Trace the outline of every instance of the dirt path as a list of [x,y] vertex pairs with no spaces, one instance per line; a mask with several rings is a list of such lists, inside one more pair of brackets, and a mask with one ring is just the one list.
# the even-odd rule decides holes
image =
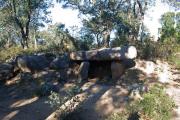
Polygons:
[[[65,119],[66,120],[103,120],[109,115],[113,112],[121,112],[125,107],[125,103],[127,102],[127,98],[128,90],[124,88],[121,86],[115,85],[117,86],[99,84],[91,82],[86,82],[82,87],[83,92],[79,94],[78,95],[79,98],[81,98],[85,97],[86,99],[81,102],[80,105],[80,109],[75,110],[73,113],[67,115]],[[57,111],[47,118],[46,120],[58,120],[58,118],[54,117],[57,112],[58,114],[58,109]]]
[[[83,91],[87,94],[88,97],[86,101],[82,103],[82,108],[74,113],[70,114],[69,119],[67,117],[67,120],[103,120],[104,116],[108,116],[109,115],[113,112],[119,112],[123,110],[125,105],[128,100],[127,96],[128,92],[127,88],[125,88],[120,85],[98,84],[95,82],[86,82],[82,87]],[[43,120],[47,118],[53,111],[45,102],[47,99],[47,97],[40,98],[36,97],[32,97],[28,92],[30,89],[28,88],[20,90],[17,89],[17,87],[11,86],[0,86],[0,120]],[[175,114],[172,120],[180,120],[180,72],[178,71],[173,71],[173,82],[168,85],[167,88],[167,93],[172,97],[175,102],[177,106],[175,110]],[[137,80],[146,79],[147,76],[140,71],[139,69],[135,70],[130,70],[123,80],[128,82],[136,83]],[[154,80],[154,77],[150,78]],[[150,79],[149,76],[148,79]]]
[[16,87],[10,87],[0,86],[0,120],[44,120],[52,111],[52,109],[46,104],[45,103],[46,99],[45,97],[40,99],[37,97],[30,97],[27,92],[27,95],[25,91],[19,92],[21,91],[16,91]]
[[172,119],[173,120],[180,120],[180,87],[177,88],[173,86],[167,88],[167,92],[173,99],[176,105],[176,109],[175,107],[174,112],[175,113]]
[[166,91],[174,101],[176,105],[176,108],[174,110],[174,115],[172,119],[173,120],[180,120],[180,71],[178,70],[173,70],[172,72],[173,76],[173,80],[167,87]]

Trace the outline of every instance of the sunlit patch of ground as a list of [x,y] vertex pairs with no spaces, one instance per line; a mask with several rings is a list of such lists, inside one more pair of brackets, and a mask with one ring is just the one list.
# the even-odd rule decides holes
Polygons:
[[[83,101],[79,110],[75,112],[75,117],[80,118],[77,120],[98,120],[102,119],[106,116],[110,115],[111,113],[124,111],[123,110],[128,100],[129,90],[128,88],[134,86],[132,85],[137,85],[141,84],[143,85],[147,85],[159,82],[166,85],[168,89],[168,93],[175,101],[178,107],[175,109],[176,115],[177,120],[179,119],[180,97],[179,88],[180,90],[179,84],[172,80],[179,79],[180,73],[177,71],[173,72],[168,64],[164,63],[165,62],[157,61],[156,63],[149,61],[145,61],[137,60],[134,68],[127,70],[120,80],[115,82],[115,84],[100,84],[104,82],[109,82],[109,80],[100,80],[97,78],[91,79],[87,81],[81,86],[82,92],[82,96],[86,97],[86,99],[83,98]],[[17,75],[17,78],[7,81],[5,88],[0,87],[0,119],[5,120],[13,119],[14,120],[41,120],[45,119],[53,113],[53,111],[45,102],[47,99],[47,97],[40,98],[31,96],[25,91],[19,92],[18,87],[13,87],[19,79]],[[60,92],[66,90],[75,85],[74,83],[65,83],[60,87]],[[22,85],[24,90],[25,85]],[[70,117],[71,118],[73,117],[73,113]]]
[[3,118],[1,119],[4,120],[9,120],[13,119],[14,116],[19,113],[19,110],[15,110],[17,111],[13,111],[11,112]]
[[24,106],[32,103],[38,100],[39,98],[38,97],[34,97],[34,98],[27,99],[23,99],[18,101],[14,103],[9,107],[13,108],[16,108]]

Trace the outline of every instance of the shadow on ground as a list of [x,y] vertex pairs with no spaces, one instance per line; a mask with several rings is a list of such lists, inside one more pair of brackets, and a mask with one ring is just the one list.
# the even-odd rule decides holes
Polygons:
[[0,119],[3,120],[43,120],[49,115],[53,112],[49,105],[45,104],[45,102],[47,99],[47,97],[44,97],[40,98],[31,96],[31,94],[27,91],[22,89],[21,91],[17,90],[18,88],[14,86],[9,86],[1,85],[0,88]]
[[[129,86],[133,85],[134,84],[139,84],[143,85],[146,78],[146,75],[141,71],[137,69],[129,69],[122,78],[116,81],[113,81],[109,78],[108,77],[103,80],[98,79],[94,81],[89,80],[84,82],[81,87],[83,89],[83,93],[87,93],[87,99],[81,103],[80,107],[73,112],[67,115],[65,119],[66,120],[103,120],[112,113],[116,112],[120,112],[123,111],[126,105],[129,101],[128,94],[129,96]],[[45,119],[55,111],[47,104],[44,104],[48,97],[42,97],[40,98],[36,97],[32,97],[32,94],[28,91],[32,85],[31,85],[27,88],[23,88],[23,87],[19,90],[16,85],[7,86],[4,85],[0,86],[0,119],[3,120],[43,120]],[[60,90],[64,88],[66,83],[60,88]],[[108,84],[111,83],[113,84]]]
[[[103,120],[109,116],[111,114],[115,112],[122,112],[130,100],[128,96],[129,96],[129,87],[135,84],[139,84],[143,85],[146,78],[144,73],[140,70],[136,69],[132,69],[128,70],[123,78],[117,81],[111,81],[114,83],[110,85],[108,80],[102,81],[98,81],[99,79],[94,82],[88,82],[81,86],[85,90],[82,92],[86,92],[88,94],[88,98],[84,101],[81,104],[79,108],[69,114],[65,117],[65,120]],[[130,115],[129,120],[138,120],[138,115],[134,113],[135,114]]]

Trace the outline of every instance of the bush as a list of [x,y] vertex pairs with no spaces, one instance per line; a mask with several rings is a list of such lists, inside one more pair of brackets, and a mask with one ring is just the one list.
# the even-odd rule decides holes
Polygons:
[[176,66],[176,67],[180,69],[180,55],[173,55],[169,57],[168,61],[172,64]]
[[36,95],[41,97],[44,96],[49,95],[53,89],[53,86],[50,84],[46,82],[39,86],[39,89],[37,89],[36,94]]
[[[23,49],[23,48],[19,46],[14,46],[16,47],[12,47],[5,49],[1,49],[0,52],[0,61],[3,62],[7,60],[10,60],[15,58],[16,56],[21,55],[31,55],[39,53],[53,53],[52,49],[46,48],[48,47],[41,46],[40,45],[38,49],[31,48],[25,49]],[[61,53],[58,51],[57,49],[57,53]]]
[[144,116],[146,116],[154,120],[169,120],[171,118],[172,112],[173,107],[175,107],[175,105],[171,98],[167,96],[162,86],[158,85],[156,85],[152,87],[149,92],[144,94],[143,97],[144,99],[140,101],[137,101],[131,104],[129,108],[130,108],[131,111],[133,107],[133,112],[135,111]]
[[125,112],[119,113],[115,113],[109,116],[106,120],[128,120],[129,116],[129,113],[124,111]]
[[173,54],[171,54],[168,58],[169,63],[173,64],[174,65],[178,68],[180,68],[180,44],[176,44],[173,49]]
[[[143,100],[138,101],[134,101],[128,105],[127,104],[126,112],[124,113],[114,114],[109,117],[108,120],[125,120],[130,119],[137,120],[135,119],[148,120],[169,120],[172,116],[172,110],[175,105],[171,98],[167,96],[162,86],[158,85],[156,85],[152,87],[149,92],[144,94],[143,96]],[[137,118],[138,117],[140,118]]]
[[29,48],[25,50],[20,47],[16,46],[18,47],[11,47],[7,49],[4,49],[0,50],[0,61],[4,61],[14,58],[19,55],[22,55],[27,54],[28,55],[33,54],[41,50],[42,49],[36,50],[33,48]]
[[58,109],[61,105],[65,104],[65,103],[68,99],[68,97],[63,96],[55,92],[51,91],[50,96],[48,98],[49,100],[45,102],[48,104],[54,109]]
[[50,104],[51,107],[55,109],[60,108],[60,106],[65,105],[65,102],[73,97],[77,94],[81,92],[81,88],[80,90],[79,86],[74,86],[72,87],[64,92],[66,93],[62,95],[58,93],[54,92],[51,91],[51,93],[49,97],[47,98],[49,98],[47,102],[46,100],[46,103]]
[[138,50],[138,54],[139,58],[144,59],[148,59],[152,60],[157,59],[162,59],[167,60],[175,53],[179,51],[180,51],[180,44],[169,42],[164,43],[160,42],[156,42],[148,40],[143,43],[141,42],[136,42],[135,45]]

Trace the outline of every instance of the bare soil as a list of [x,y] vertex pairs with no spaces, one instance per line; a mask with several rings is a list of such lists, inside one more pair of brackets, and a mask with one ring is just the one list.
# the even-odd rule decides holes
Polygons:
[[[137,69],[130,69],[123,78],[119,81],[113,82],[116,84],[109,84],[108,78],[101,80],[96,79],[92,79],[86,82],[82,86],[83,92],[87,94],[87,99],[81,104],[80,109],[78,109],[74,112],[70,114],[66,117],[66,120],[103,120],[112,113],[119,112],[123,111],[125,106],[128,101],[128,97],[127,97],[129,93],[127,89],[127,86],[134,84],[139,82],[140,83],[144,80],[149,79],[148,84],[152,84],[156,79],[153,74],[151,76],[147,76],[141,71]],[[28,85],[24,87],[20,87],[15,84],[10,85],[0,85],[0,120],[45,120],[49,116],[55,111],[49,105],[44,102],[47,101],[47,97],[38,97],[34,96],[32,91],[28,90],[33,86]],[[167,92],[174,100],[177,106],[174,111],[174,115],[173,120],[180,120],[180,88],[179,81],[180,75],[179,71],[175,71],[176,79],[167,85]],[[68,86],[68,83],[61,88],[63,89]]]
[[25,90],[19,91],[18,88],[11,86],[0,86],[0,120],[43,120],[49,115],[53,112],[49,105],[45,104],[45,102],[47,99],[47,97],[37,98],[39,97],[34,97],[29,93]]

